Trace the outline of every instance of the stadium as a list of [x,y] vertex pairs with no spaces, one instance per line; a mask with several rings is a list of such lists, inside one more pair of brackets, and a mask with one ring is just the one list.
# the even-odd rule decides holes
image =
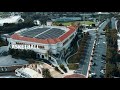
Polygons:
[[[42,25],[40,26],[35,26],[31,28],[28,28],[22,29],[16,32],[8,38],[9,44],[9,48],[16,49],[28,49],[32,50],[36,52],[38,57],[41,58],[46,58],[46,54],[48,54],[48,52],[54,54],[58,54],[62,53],[63,50],[65,52],[70,46],[70,44],[74,37],[76,36],[77,32],[77,27],[75,26],[67,26],[69,27],[61,26],[52,26],[46,25],[48,26]],[[20,46],[21,44],[21,48]]]

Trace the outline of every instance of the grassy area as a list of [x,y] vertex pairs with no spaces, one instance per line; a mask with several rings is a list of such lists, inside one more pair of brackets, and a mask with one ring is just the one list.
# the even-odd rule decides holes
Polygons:
[[2,40],[0,40],[0,47],[3,46],[7,46],[8,43]]
[[68,63],[77,63],[81,60],[77,59],[78,55],[78,54],[76,54],[74,55],[68,59]]
[[[77,42],[79,38],[76,36],[71,43],[71,46],[73,49],[71,53],[71,55],[75,53],[75,51],[76,53],[78,49],[77,44]],[[74,56],[69,58],[68,63],[77,63],[79,61],[73,61],[76,59],[77,55],[75,54]],[[66,57],[67,60],[68,57],[70,56]]]
[[72,21],[74,22],[70,21],[72,22],[54,22],[53,25],[57,25],[61,24],[65,26],[68,26],[76,22],[80,22],[80,24],[85,24],[89,25],[96,24],[94,22],[90,21]]
[[74,22],[54,22],[53,25],[57,25],[61,24],[65,26],[68,26],[72,24]]
[[89,25],[96,24],[94,22],[90,21],[80,21],[80,24],[85,24]]
[[72,22],[66,22],[62,23],[64,26],[68,26],[71,25]]
[[81,58],[85,56],[84,55],[86,52],[86,50],[85,50],[87,46],[88,43],[87,42],[89,33],[86,33],[82,39],[81,39],[79,43],[78,41],[78,43],[80,47],[78,49],[77,53],[72,56],[68,59],[68,63],[79,63]]
[[75,64],[74,62],[74,64],[72,63],[70,64],[68,64],[68,68],[71,70],[75,70],[79,68],[79,64]]

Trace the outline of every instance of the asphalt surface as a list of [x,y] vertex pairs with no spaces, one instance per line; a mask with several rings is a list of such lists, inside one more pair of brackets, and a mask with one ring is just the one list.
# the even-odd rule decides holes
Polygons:
[[96,45],[93,57],[93,61],[95,64],[93,67],[92,65],[90,71],[91,69],[91,73],[96,73],[96,77],[93,78],[101,78],[101,75],[103,79],[104,78],[104,74],[102,72],[101,74],[101,69],[102,71],[105,67],[106,62],[105,61],[105,57],[101,56],[104,55],[106,55],[106,51],[107,47],[106,43],[106,39],[105,35],[100,34],[103,33],[103,30],[106,25],[109,21],[109,20],[103,24],[98,30],[98,40],[96,41]]
[[0,73],[0,78],[20,78],[15,75],[15,72],[7,72],[3,73]]
[[[98,31],[99,38],[97,42],[98,45],[96,45],[95,50],[94,56],[93,57],[93,61],[96,65],[95,66],[91,66],[90,70],[91,70],[92,73],[96,73],[96,78],[100,78],[101,72],[100,73],[101,69],[103,69],[105,65],[105,64],[100,61],[103,61],[102,57],[101,59],[103,53],[105,56],[106,52],[106,40],[105,35],[101,35],[102,32],[103,34],[103,30],[108,22],[109,22],[109,19],[107,19],[103,24],[99,26]],[[86,75],[87,73],[89,63],[90,59],[93,46],[94,41],[96,37],[96,32],[94,31],[89,31],[91,38],[88,42],[88,47],[86,51],[86,54],[84,55],[85,57],[84,56],[82,60],[79,60],[84,62],[81,63],[80,61],[80,65],[78,70],[76,70],[76,73],[80,73]]]
[[86,49],[86,53],[82,59],[80,61],[82,61],[82,63],[80,62],[79,68],[80,67],[79,69],[81,70],[78,70],[78,73],[80,73],[84,75],[88,74],[87,73],[89,63],[91,55],[93,45],[95,38],[95,34],[96,36],[95,31],[89,31],[90,37],[90,39],[88,41],[88,47]]
[[111,23],[112,29],[116,28],[115,23],[116,20],[113,16],[111,19]]
[[93,61],[96,65],[95,66],[91,66],[91,73],[96,73],[96,78],[100,78],[100,75],[104,75],[99,71],[103,70],[104,66],[105,68],[105,63],[102,63],[106,60],[104,60],[102,55],[106,55],[106,47],[107,49],[106,44],[106,40],[104,35],[102,35],[100,36],[101,40],[100,38],[98,42],[97,40],[97,44],[95,48],[95,53],[92,60],[93,60]]

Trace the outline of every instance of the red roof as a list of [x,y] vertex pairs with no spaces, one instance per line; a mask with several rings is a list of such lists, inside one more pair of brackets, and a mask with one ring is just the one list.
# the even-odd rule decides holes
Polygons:
[[63,78],[87,78],[83,75],[79,74],[71,74],[73,75],[68,75]]
[[27,41],[34,42],[46,44],[54,44],[58,42],[62,41],[70,35],[76,30],[76,27],[72,26],[71,26],[67,28],[71,29],[70,30],[61,36],[57,38],[51,39],[52,38],[48,39],[43,39],[33,38],[21,36],[20,35],[15,33],[16,34],[11,35],[12,40],[13,39]]
[[60,37],[58,38],[62,41],[70,35],[76,30],[75,27],[71,27],[73,26],[67,28],[71,29]]
[[53,39],[48,39],[48,42],[52,44],[55,44],[57,42]]

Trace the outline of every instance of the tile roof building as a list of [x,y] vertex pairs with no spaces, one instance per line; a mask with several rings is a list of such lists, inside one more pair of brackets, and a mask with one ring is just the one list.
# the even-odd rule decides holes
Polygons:
[[[9,47],[11,48],[18,49],[18,48],[12,46],[17,45],[25,45],[29,46],[30,50],[34,50],[35,52],[39,53],[39,56],[43,55],[42,57],[46,57],[44,56],[48,51],[51,51],[52,54],[59,54],[63,49],[65,50],[69,47],[71,42],[76,35],[77,34],[76,30],[77,32],[77,27],[75,26],[71,26],[67,27],[63,26],[35,26],[31,28],[28,28],[22,29],[16,32],[8,38],[9,43]],[[26,49],[25,47],[27,46],[24,46],[24,49]],[[33,48],[30,48],[31,47]]]

